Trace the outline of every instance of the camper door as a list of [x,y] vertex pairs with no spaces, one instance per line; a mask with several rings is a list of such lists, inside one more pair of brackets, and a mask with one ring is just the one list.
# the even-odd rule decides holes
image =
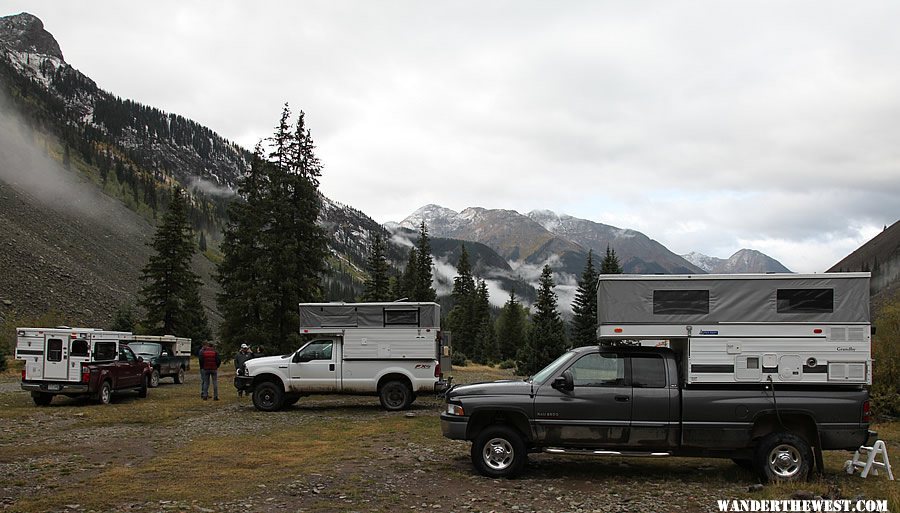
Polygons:
[[68,358],[69,350],[68,337],[57,334],[46,334],[44,344],[44,362],[43,375],[44,379],[68,380]]

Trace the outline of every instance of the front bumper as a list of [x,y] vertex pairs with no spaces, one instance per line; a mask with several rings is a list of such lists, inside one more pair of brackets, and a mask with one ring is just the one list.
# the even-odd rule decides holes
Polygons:
[[469,417],[465,416],[447,415],[449,414],[443,413],[440,415],[442,435],[448,438],[458,440],[466,440],[467,428]]
[[237,390],[244,391],[248,391],[252,390],[253,386],[253,377],[249,376],[235,376],[234,381],[234,385]]
[[90,393],[89,386],[83,383],[56,382],[36,381],[26,381],[21,383],[22,389],[26,391],[56,394],[83,394]]

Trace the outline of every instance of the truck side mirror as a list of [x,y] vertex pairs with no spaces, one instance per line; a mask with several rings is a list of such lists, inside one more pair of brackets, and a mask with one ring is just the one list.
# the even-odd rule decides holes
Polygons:
[[138,362],[143,362],[144,360],[142,356],[138,356],[137,358]]
[[555,378],[551,385],[555,389],[562,391],[569,391],[574,390],[574,380],[571,370],[565,370],[562,375]]

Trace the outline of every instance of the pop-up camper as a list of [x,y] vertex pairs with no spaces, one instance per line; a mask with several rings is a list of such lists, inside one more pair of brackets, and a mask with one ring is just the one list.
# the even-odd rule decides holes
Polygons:
[[601,275],[598,285],[598,335],[601,341],[640,340],[668,340],[670,347],[680,355],[686,384],[774,382],[811,384],[872,384],[871,331],[869,312],[869,273],[828,273],[821,274],[657,275]]

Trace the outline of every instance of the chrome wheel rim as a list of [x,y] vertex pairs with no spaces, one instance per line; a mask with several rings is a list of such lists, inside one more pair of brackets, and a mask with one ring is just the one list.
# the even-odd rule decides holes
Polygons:
[[109,387],[110,386],[104,386],[101,391],[101,399],[103,403],[107,403],[110,401],[111,391]]
[[493,438],[486,443],[483,450],[483,458],[484,462],[490,469],[499,471],[507,469],[512,464],[514,457],[514,451],[512,445],[508,440],[501,438]]
[[158,372],[154,371],[151,375],[150,384],[151,387],[157,387],[159,383],[160,377]]
[[799,473],[801,465],[801,457],[797,448],[787,444],[780,444],[771,450],[768,457],[768,465],[773,474],[780,478],[786,479],[794,477]]
[[181,368],[178,373],[178,380],[179,382],[183,382],[184,380],[184,370],[185,369]]

